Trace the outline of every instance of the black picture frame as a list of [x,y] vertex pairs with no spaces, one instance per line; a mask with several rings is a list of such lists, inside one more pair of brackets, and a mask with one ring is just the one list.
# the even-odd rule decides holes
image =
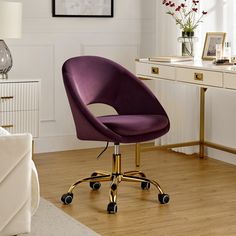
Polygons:
[[[104,9],[98,8],[96,14],[96,9],[91,7],[91,9],[87,8],[87,12],[92,12],[90,13],[83,13],[83,11],[81,11],[79,7],[81,3],[83,5],[86,0],[73,0],[75,1],[67,0],[52,0],[52,16],[55,17],[113,17],[114,7],[114,0],[106,0],[110,2],[109,3],[108,6],[104,5]],[[71,4],[71,8],[67,7],[69,9],[65,9],[67,1],[68,1],[68,6]],[[94,0],[94,4],[95,4],[97,0]],[[90,1],[87,3],[91,3],[91,0]],[[63,6],[65,10],[63,11]],[[101,10],[103,11],[101,14]],[[75,8],[78,7],[77,9]]]

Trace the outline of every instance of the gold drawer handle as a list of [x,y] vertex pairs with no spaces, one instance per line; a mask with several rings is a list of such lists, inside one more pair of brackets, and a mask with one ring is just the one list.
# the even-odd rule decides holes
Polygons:
[[194,73],[194,80],[203,81],[203,73]]
[[6,100],[9,99],[13,99],[15,97],[11,96],[3,96],[0,98]]
[[13,128],[13,125],[1,125],[2,128]]
[[151,73],[154,74],[159,74],[159,68],[157,67],[152,67],[151,69]]

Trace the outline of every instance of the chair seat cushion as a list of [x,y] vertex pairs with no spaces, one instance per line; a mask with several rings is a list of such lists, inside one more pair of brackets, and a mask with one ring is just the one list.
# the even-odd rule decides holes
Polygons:
[[139,135],[160,131],[164,129],[168,126],[169,122],[167,117],[160,115],[108,115],[110,116],[105,116],[97,117],[100,122],[101,122],[110,129],[118,134],[122,136],[130,136]]

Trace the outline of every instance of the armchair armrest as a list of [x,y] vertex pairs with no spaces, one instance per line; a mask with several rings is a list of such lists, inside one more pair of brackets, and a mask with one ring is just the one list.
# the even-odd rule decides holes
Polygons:
[[4,201],[0,201],[0,235],[15,235],[21,233],[26,233],[30,231],[31,215],[31,172],[32,144],[32,136],[29,134],[16,134],[12,135],[0,136],[0,196],[6,200]]

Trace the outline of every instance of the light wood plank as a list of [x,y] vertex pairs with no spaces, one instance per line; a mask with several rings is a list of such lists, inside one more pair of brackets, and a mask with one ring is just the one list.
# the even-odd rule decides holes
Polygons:
[[[193,236],[209,236],[236,235],[236,166],[231,165],[218,161],[210,159],[199,159],[193,155],[189,156],[169,151],[154,151],[142,153],[141,164],[142,170],[146,173],[149,178],[159,179],[161,185],[167,193],[171,195],[171,202],[167,205],[162,205],[157,202],[157,193],[154,187],[147,191],[142,191],[139,184],[136,184],[124,182],[120,184],[118,191],[118,212],[115,216],[107,214],[106,209],[108,201],[108,193],[109,183],[102,183],[101,189],[94,193],[85,182],[75,190],[73,204],[66,206],[62,205],[60,201],[61,194],[65,193],[70,185],[79,178],[88,176],[95,170],[111,170],[111,161],[112,149],[110,149],[102,156],[100,160],[96,160],[96,155],[99,153],[100,149],[83,150],[35,155],[34,159],[38,168],[41,188],[41,195],[73,217],[104,236],[121,236],[125,235],[134,236],[140,235]],[[134,169],[134,146],[123,146],[121,149],[123,157],[123,171]]]

